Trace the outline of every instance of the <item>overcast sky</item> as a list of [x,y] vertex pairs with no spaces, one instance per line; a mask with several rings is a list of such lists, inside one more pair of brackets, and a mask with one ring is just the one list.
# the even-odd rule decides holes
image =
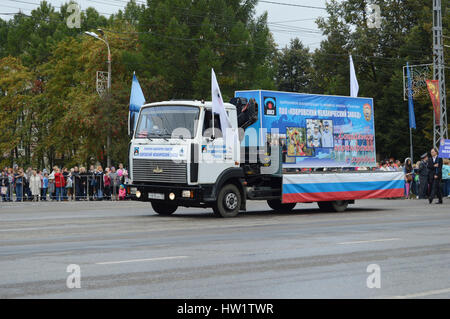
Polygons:
[[[318,29],[315,20],[317,17],[326,15],[326,11],[321,9],[281,5],[279,4],[264,3],[260,2],[257,7],[257,16],[267,11],[268,13],[269,26],[274,36],[276,42],[280,48],[285,47],[289,42],[291,38],[299,37],[304,44],[312,49],[317,48],[323,38]],[[76,0],[80,5],[83,10],[90,6],[95,7],[98,11],[106,16],[115,12],[126,5],[127,0]],[[0,0],[0,14],[18,12],[20,8],[24,13],[28,14],[39,5],[40,0]],[[272,2],[319,7],[325,7],[326,0],[272,0]],[[46,0],[56,7],[68,1],[64,0]],[[7,15],[0,15],[3,20],[12,17]],[[137,0],[137,2],[147,2],[144,0]]]

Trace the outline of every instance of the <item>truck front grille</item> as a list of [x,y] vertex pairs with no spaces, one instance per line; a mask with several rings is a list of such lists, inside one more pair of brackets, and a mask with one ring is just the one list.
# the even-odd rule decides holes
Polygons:
[[187,183],[187,166],[186,162],[175,162],[171,160],[163,160],[141,159],[133,159],[133,181],[142,182],[153,182],[176,183]]

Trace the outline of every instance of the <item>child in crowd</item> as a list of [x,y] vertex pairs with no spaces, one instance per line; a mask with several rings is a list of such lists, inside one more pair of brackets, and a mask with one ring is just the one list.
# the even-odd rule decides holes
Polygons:
[[125,200],[126,194],[126,190],[123,184],[121,184],[119,190],[119,200]]
[[46,201],[47,199],[47,194],[48,186],[49,182],[48,173],[45,172],[42,181],[41,200]]

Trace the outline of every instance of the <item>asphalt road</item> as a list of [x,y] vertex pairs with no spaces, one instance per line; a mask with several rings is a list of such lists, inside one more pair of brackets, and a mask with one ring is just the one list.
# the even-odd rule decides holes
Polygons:
[[[181,208],[171,217],[160,217],[153,213],[148,203],[128,202],[0,203],[0,298],[450,298],[450,199],[444,199],[444,205],[429,204],[421,200],[359,200],[345,213],[321,213],[315,204],[299,204],[293,213],[277,214],[269,210],[265,202],[249,203],[249,212],[232,219],[218,219],[209,210]],[[66,268],[71,264],[79,265],[81,288],[67,288],[66,281],[70,274]],[[372,264],[379,265],[380,288],[367,288],[367,278],[378,274],[367,272],[367,267]]]

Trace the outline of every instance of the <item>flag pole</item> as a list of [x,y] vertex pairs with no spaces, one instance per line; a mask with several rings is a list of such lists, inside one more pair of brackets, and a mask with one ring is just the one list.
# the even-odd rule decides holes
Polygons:
[[214,118],[214,112],[212,108],[211,107],[212,121],[212,139],[216,138],[215,137],[215,128],[214,121],[215,123]]
[[410,150],[411,164],[415,163],[413,161],[413,144],[412,133],[412,129],[410,126]]
[[[212,139],[216,138],[215,137],[215,133],[214,116],[214,110],[212,104],[211,104],[212,128]],[[213,77],[214,71],[212,67],[211,78],[211,101],[213,101],[213,82]]]
[[409,65],[408,61],[406,67],[407,68],[408,88],[408,108],[409,118],[410,138],[410,153],[411,163],[413,163],[413,149],[412,130],[413,128],[416,129],[416,125],[414,112],[413,99],[413,93],[411,77]]

